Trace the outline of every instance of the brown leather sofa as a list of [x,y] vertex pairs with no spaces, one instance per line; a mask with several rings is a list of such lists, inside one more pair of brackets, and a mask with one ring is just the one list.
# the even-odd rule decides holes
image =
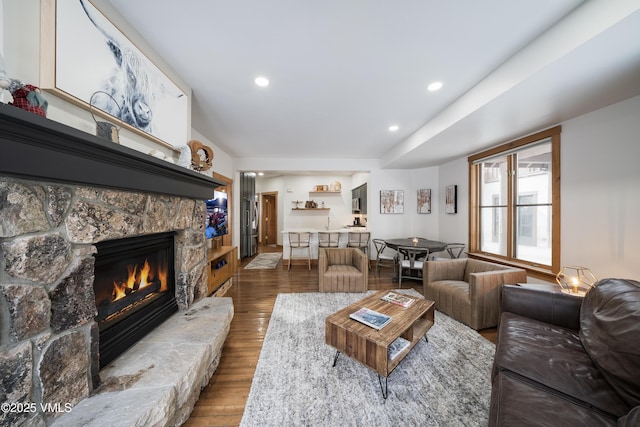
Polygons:
[[319,248],[318,267],[319,273],[319,292],[366,292],[368,288],[369,261],[367,256],[364,252],[357,248]]
[[503,286],[502,310],[492,376],[492,387],[489,426],[600,426],[640,427],[640,281],[619,279],[603,279],[582,298],[564,293],[513,286]]
[[423,271],[423,287],[425,298],[434,301],[436,309],[477,330],[497,326],[500,313],[500,293],[502,284],[508,284],[527,283],[526,270],[468,258],[461,259],[449,259],[429,261],[425,263]]

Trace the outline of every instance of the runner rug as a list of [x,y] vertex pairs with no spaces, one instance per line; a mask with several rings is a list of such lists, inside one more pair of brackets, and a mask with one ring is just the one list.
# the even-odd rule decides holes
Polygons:
[[427,334],[428,342],[422,339],[388,377],[388,398],[383,400],[377,374],[345,355],[339,356],[336,366],[332,367],[335,349],[325,344],[325,317],[362,298],[365,294],[329,293],[307,293],[303,294],[281,294],[277,297],[240,426],[487,426],[490,397],[490,376],[495,346],[472,329],[436,311],[434,325]]
[[273,252],[275,253],[265,253],[259,254],[250,262],[243,269],[274,269],[277,265],[281,257],[282,257],[282,253]]

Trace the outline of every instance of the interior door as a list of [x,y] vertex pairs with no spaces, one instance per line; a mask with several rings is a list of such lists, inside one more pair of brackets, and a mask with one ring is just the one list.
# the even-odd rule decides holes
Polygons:
[[271,193],[263,193],[262,196],[262,244],[274,246],[277,245],[277,224],[278,220],[277,215],[277,192]]

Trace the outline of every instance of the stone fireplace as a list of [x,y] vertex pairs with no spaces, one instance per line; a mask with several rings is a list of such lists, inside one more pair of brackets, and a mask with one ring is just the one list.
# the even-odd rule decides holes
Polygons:
[[[206,209],[204,201],[220,183],[212,179],[121,146],[104,142],[90,135],[15,108],[0,104],[0,142],[4,152],[0,159],[0,397],[1,403],[32,402],[39,408],[48,403],[72,407],[93,392],[98,385],[102,340],[100,328],[108,331],[112,324],[107,319],[119,305],[101,306],[93,286],[103,267],[100,251],[108,254],[112,243],[128,238],[132,242],[170,236],[170,250],[154,255],[159,261],[166,256],[173,290],[168,290],[171,308],[163,308],[159,311],[185,310],[207,294],[206,252],[207,246],[204,231]],[[0,424],[16,425],[35,418],[32,412],[0,412]],[[35,417],[47,420],[57,415],[38,412]],[[162,285],[157,281],[153,285],[159,293]],[[143,305],[144,297],[135,300]],[[141,262],[133,255],[136,264]]]

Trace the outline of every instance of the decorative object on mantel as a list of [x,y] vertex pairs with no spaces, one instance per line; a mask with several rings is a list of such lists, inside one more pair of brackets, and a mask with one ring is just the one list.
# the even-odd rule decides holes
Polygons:
[[39,88],[29,84],[26,84],[12,92],[13,100],[11,105],[39,115],[46,118],[46,114],[48,103],[44,97],[43,97]]
[[187,143],[191,150],[191,165],[195,171],[204,171],[209,170],[212,166],[212,161],[214,157],[213,149],[196,140],[192,140]]
[[13,101],[10,105],[46,117],[48,103],[41,93],[39,88],[8,76],[4,59],[0,54],[0,89],[5,89],[13,96]]
[[588,268],[580,266],[563,266],[556,276],[556,280],[562,289],[562,292],[579,296],[585,296],[587,292],[598,280],[596,277]]
[[180,152],[176,165],[189,169],[191,168],[192,157],[191,148],[187,145],[183,145],[176,147]]
[[169,157],[162,152],[158,150],[153,149],[147,153],[153,157],[166,161],[170,163],[174,163],[173,159]]
[[[96,124],[96,134],[98,137],[114,143],[119,143],[119,133],[120,127],[106,121],[98,121],[94,113],[94,108],[99,108],[95,104],[104,106],[108,104],[117,107],[117,109],[121,111],[121,107],[111,95],[103,91],[95,91],[90,98],[90,112]],[[98,98],[105,98],[102,100]]]

